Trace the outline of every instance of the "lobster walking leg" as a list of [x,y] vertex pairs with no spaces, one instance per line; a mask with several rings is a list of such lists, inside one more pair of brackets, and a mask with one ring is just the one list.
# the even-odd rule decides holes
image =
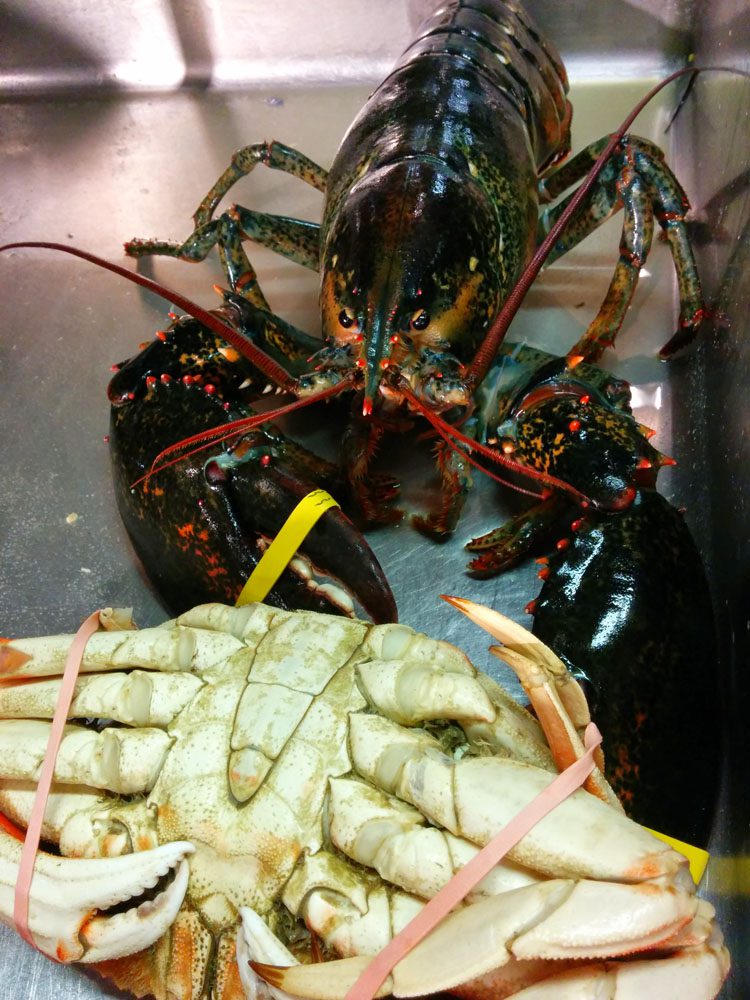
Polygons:
[[379,476],[370,474],[370,466],[385,431],[383,424],[377,420],[363,420],[356,403],[352,408],[352,417],[345,428],[341,444],[342,463],[345,469],[349,487],[356,501],[363,522],[368,525],[399,523],[403,517],[403,511],[393,506],[388,506],[388,501],[393,499],[398,491],[399,483],[390,476]]
[[318,270],[320,234],[320,226],[314,222],[252,211],[236,205],[213,221],[212,214],[219,202],[238,179],[250,173],[258,163],[291,174],[321,191],[325,190],[327,172],[301,153],[274,141],[254,144],[243,148],[235,154],[229,167],[205,196],[194,215],[195,228],[184,242],[134,239],[125,244],[127,254],[134,257],[154,255],[175,257],[190,262],[202,261],[214,247],[218,246],[223,266],[231,287],[260,308],[268,309],[268,305],[258,285],[254,270],[242,246],[243,239],[251,240],[314,270]]
[[290,174],[309,184],[321,192],[326,191],[327,171],[303,154],[274,140],[274,141],[251,144],[240,149],[233,155],[231,164],[209,191],[200,204],[194,215],[194,220],[197,227],[209,221],[221,199],[225,196],[237,180],[249,174],[259,162],[272,169],[277,169]]
[[417,529],[437,540],[445,540],[455,529],[472,484],[469,464],[462,453],[441,440],[436,447],[437,464],[441,477],[441,507],[433,514],[413,516],[412,522]]
[[[597,362],[606,348],[612,346],[638,281],[639,272],[649,252],[654,216],[662,227],[670,246],[678,279],[680,305],[679,330],[659,354],[666,358],[695,338],[706,313],[698,273],[687,233],[685,217],[689,207],[687,197],[655,145],[636,136],[627,136],[620,142],[619,151],[601,173],[587,206],[567,228],[547,260],[549,264],[577,244],[621,207],[625,210],[620,256],[604,303],[582,338],[569,350],[569,359]],[[552,200],[584,175],[609,140],[605,137],[588,147],[569,162],[555,169],[543,179],[540,189],[543,198]],[[571,195],[553,208],[545,211],[540,218],[540,239],[546,234],[567,205]]]
[[[546,539],[561,517],[563,505],[559,498],[553,495],[507,521],[504,525],[472,540],[465,546],[467,550],[479,554],[469,563],[469,570],[477,577],[488,577],[509,569],[515,565]],[[546,575],[546,566],[538,573],[543,580]]]

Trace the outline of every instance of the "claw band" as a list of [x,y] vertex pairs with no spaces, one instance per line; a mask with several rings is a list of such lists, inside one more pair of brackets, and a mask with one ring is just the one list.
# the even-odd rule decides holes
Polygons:
[[339,503],[324,490],[316,489],[309,493],[297,504],[260,560],[245,584],[236,602],[236,606],[263,601],[293,557],[303,541],[325,511],[333,507],[338,507]]
[[710,856],[709,852],[654,830],[644,827],[651,834],[669,845],[688,859],[690,872],[694,882],[698,885],[706,869]]
[[14,900],[14,921],[17,932],[30,944],[36,948],[28,926],[29,896],[44,815],[53,777],[56,760],[70,708],[85,646],[90,636],[99,629],[100,611],[95,611],[83,622],[75,636],[69,650],[61,682],[61,689],[51,725],[50,734],[23,846],[20,860]]
[[346,995],[345,1000],[371,1000],[397,963],[434,929],[437,925],[474,887],[537,823],[581,786],[595,767],[593,756],[603,737],[593,722],[588,724],[585,734],[585,753],[561,773],[538,795],[515,815],[484,848],[453,876],[450,880],[398,934],[378,953]]

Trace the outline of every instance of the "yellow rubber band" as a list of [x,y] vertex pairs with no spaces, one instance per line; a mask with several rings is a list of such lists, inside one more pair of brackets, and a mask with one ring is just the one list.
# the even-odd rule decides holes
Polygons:
[[667,843],[689,860],[689,869],[694,882],[698,885],[706,869],[710,856],[708,852],[702,849],[673,838],[654,830],[644,827],[657,838]]
[[324,490],[316,489],[308,494],[297,504],[260,560],[245,584],[236,602],[236,607],[255,602],[263,601],[293,557],[308,534],[325,511],[340,504]]

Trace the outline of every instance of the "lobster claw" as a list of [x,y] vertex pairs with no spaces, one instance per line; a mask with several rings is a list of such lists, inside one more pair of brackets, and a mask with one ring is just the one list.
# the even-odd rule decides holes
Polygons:
[[[353,597],[376,623],[397,621],[397,611],[394,597],[378,561],[362,535],[337,505],[330,508],[322,515],[301,544],[297,556],[284,571],[269,596],[270,603],[328,613],[354,611]],[[238,462],[225,455],[208,463],[205,476],[214,488],[222,490],[238,522],[251,529],[256,538],[253,546],[259,557],[270,539],[275,538],[298,503],[315,488],[310,480],[299,474],[291,464],[262,448],[262,455],[243,456]],[[329,578],[320,583],[319,576]]]
[[[252,413],[243,401],[243,386],[254,377],[252,369],[197,322],[184,318],[119,370],[110,383],[111,416],[109,440],[115,490],[120,513],[147,574],[169,609],[176,614],[203,602],[233,603],[270,542],[277,534],[296,503],[317,486],[335,481],[338,470],[273,429],[247,432],[227,450],[219,444],[213,451],[198,450],[152,474],[155,456],[186,434],[215,429],[231,419]],[[301,551],[305,558],[294,559],[264,600],[281,608],[304,608],[331,613],[350,613],[355,600],[376,622],[396,621],[396,603],[380,566],[365,540],[337,507],[326,512],[308,536]],[[186,362],[192,356],[205,362],[203,366]],[[317,579],[328,575],[349,591],[334,583]]]

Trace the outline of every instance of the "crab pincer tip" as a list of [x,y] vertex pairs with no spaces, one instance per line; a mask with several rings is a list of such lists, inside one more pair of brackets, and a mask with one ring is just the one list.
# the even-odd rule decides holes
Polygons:
[[459,608],[465,603],[466,599],[461,598],[448,595],[444,594],[440,594],[439,597],[443,600],[455,607]]
[[372,400],[369,396],[365,396],[363,400],[362,408],[362,412],[365,417],[369,417],[372,413],[373,408],[373,404]]
[[0,675],[13,673],[31,659],[30,654],[27,654],[8,645],[11,640],[3,640],[0,644]]
[[250,961],[249,965],[265,982],[274,987],[279,988],[283,982],[283,967],[280,967],[255,961]]

